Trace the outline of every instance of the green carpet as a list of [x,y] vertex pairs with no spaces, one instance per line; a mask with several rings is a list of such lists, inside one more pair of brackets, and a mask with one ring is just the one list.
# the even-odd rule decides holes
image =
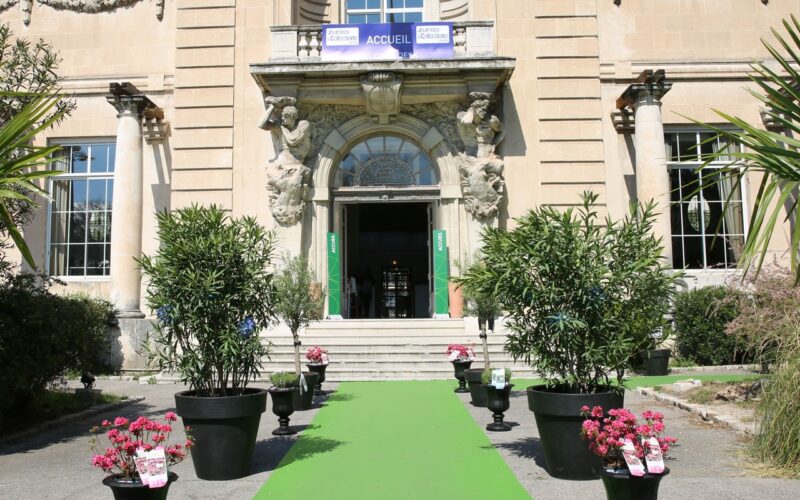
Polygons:
[[292,499],[316,497],[330,499],[436,499],[457,498],[461,500],[495,498],[506,500],[530,498],[459,399],[453,393],[454,381],[410,382],[362,382],[342,383],[289,451],[255,498],[275,498]]

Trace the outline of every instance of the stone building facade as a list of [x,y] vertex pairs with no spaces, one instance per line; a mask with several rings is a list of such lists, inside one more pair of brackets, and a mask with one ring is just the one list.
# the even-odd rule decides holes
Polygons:
[[[60,51],[64,90],[74,95],[78,105],[72,116],[39,141],[64,144],[68,155],[67,173],[52,182],[53,202],[43,204],[25,234],[41,267],[65,280],[67,290],[109,295],[131,319],[151,314],[142,307],[143,287],[132,257],[157,250],[155,212],[195,204],[219,203],[236,215],[249,214],[277,230],[281,248],[308,257],[318,276],[328,276],[327,235],[334,232],[345,247],[342,277],[370,274],[379,289],[382,268],[412,263],[413,317],[433,316],[431,231],[444,229],[452,274],[459,273],[455,261],[478,250],[482,226],[513,227],[513,219],[538,205],[575,206],[586,189],[599,193],[598,211],[623,216],[631,199],[656,199],[664,208],[692,175],[693,148],[705,138],[687,117],[719,123],[713,108],[761,124],[760,108],[747,91],[749,63],[769,57],[759,40],[800,6],[796,0],[10,0],[0,3],[0,19],[21,36],[45,39]],[[690,286],[722,280],[736,264],[758,178],[749,178],[740,186],[709,186],[703,199],[686,200],[662,214],[657,229],[675,266],[690,268]],[[384,21],[451,21],[455,57],[436,60],[326,61],[322,54],[321,25]],[[711,228],[724,219],[724,244],[712,245]],[[742,202],[725,211],[718,200],[730,191]],[[777,256],[785,251],[788,239],[780,233],[772,243]],[[374,303],[362,308],[361,317],[380,315]],[[85,224],[82,234],[72,230],[76,217]]]

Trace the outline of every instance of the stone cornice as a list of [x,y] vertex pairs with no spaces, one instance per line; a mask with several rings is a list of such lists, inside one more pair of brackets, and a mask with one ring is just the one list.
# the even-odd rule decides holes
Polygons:
[[627,107],[635,107],[640,104],[646,103],[651,104],[659,104],[662,97],[671,89],[672,83],[665,80],[665,73],[663,69],[655,70],[646,70],[641,73],[635,82],[630,85],[616,101],[617,109],[623,109]]

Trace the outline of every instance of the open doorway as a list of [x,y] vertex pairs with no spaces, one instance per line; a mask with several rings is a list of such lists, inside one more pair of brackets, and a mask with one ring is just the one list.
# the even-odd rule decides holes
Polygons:
[[345,290],[345,318],[430,318],[430,252],[429,248],[430,226],[430,203],[399,203],[358,203],[345,206],[345,273],[343,282]]

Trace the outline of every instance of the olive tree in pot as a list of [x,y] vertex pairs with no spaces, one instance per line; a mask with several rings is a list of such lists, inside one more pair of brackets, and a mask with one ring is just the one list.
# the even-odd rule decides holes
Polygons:
[[269,345],[257,334],[274,320],[274,295],[272,270],[273,234],[264,230],[252,217],[232,218],[221,208],[213,205],[208,208],[195,206],[158,214],[158,234],[161,245],[156,255],[143,257],[138,261],[149,280],[146,297],[148,306],[158,314],[154,330],[145,343],[149,361],[159,369],[177,373],[181,382],[189,384],[190,390],[175,394],[177,412],[186,426],[190,426],[196,442],[192,457],[197,476],[202,479],[225,480],[243,477],[249,474],[260,418],[266,407],[267,391],[247,387],[248,383],[258,377],[263,358],[269,354]]
[[559,478],[589,479],[601,464],[580,441],[581,409],[584,405],[619,409],[623,404],[622,376],[630,358],[647,344],[647,336],[642,327],[644,317],[664,316],[678,276],[667,268],[663,259],[661,241],[651,234],[655,215],[654,203],[632,206],[629,214],[620,221],[599,220],[593,206],[597,200],[597,194],[585,192],[581,207],[561,212],[551,207],[541,207],[518,219],[514,229],[487,228],[484,232],[483,265],[469,270],[461,280],[469,287],[495,294],[502,309],[506,312],[507,350],[516,359],[522,359],[547,380],[545,384],[527,388],[529,408],[534,412],[549,473]]
[[324,295],[316,285],[314,272],[309,267],[305,257],[299,256],[291,258],[287,256],[283,260],[282,266],[275,277],[275,309],[278,317],[284,321],[292,332],[294,347],[295,372],[297,376],[299,389],[294,395],[294,410],[307,410],[311,407],[315,388],[319,380],[320,374],[313,372],[303,372],[301,378],[301,362],[299,333],[301,329],[307,327],[310,321],[321,319]]

